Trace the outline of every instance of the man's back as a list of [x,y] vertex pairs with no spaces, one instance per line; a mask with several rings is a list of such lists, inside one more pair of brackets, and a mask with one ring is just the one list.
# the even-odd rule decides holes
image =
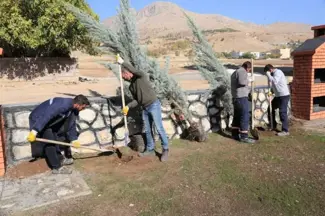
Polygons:
[[273,78],[272,87],[276,97],[286,96],[290,95],[289,89],[287,84],[287,80],[284,74],[281,70],[277,69],[275,69],[273,73]]
[[248,97],[249,91],[248,84],[248,80],[247,71],[242,67],[238,69],[231,75],[231,90],[233,98],[239,98]]

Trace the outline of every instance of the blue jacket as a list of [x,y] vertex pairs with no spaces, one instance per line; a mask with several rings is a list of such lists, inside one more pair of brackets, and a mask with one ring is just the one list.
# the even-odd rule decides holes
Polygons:
[[[36,107],[32,112],[29,117],[30,130],[34,130],[40,133],[44,129],[54,127],[60,123],[62,123],[67,120],[70,115],[77,115],[73,107],[73,99],[69,98],[64,98],[56,97],[45,101]],[[76,130],[76,121],[70,121],[66,132],[68,137],[70,141],[77,140],[78,138],[78,133]]]

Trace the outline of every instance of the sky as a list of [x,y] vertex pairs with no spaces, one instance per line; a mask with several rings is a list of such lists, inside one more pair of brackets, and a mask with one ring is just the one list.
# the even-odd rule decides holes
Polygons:
[[[212,14],[218,14],[241,20],[247,22],[252,22],[258,24],[268,24],[276,22],[293,22],[304,23],[314,25],[318,25],[325,24],[325,0],[245,0],[173,0],[169,0],[187,10],[199,13]],[[92,9],[99,15],[101,20],[102,20],[115,15],[119,4],[119,0],[87,0]],[[155,1],[153,0],[130,0],[132,7],[138,10]]]

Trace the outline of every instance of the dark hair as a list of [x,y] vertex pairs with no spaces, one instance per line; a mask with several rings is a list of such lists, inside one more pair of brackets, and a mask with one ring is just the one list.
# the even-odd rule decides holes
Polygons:
[[89,106],[90,104],[89,100],[83,95],[77,95],[73,100],[74,104],[85,105]]
[[251,62],[249,61],[247,61],[243,63],[242,67],[246,69],[246,70],[251,68],[252,66]]
[[267,64],[264,68],[264,72],[271,71],[269,70],[274,69],[273,65],[269,64]]

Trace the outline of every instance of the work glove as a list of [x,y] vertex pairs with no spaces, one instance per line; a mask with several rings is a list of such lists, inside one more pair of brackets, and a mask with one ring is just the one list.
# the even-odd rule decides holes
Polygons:
[[273,96],[272,90],[270,88],[267,94],[269,97]]
[[248,81],[250,82],[254,82],[255,81],[255,77],[254,76],[250,76],[249,78],[248,76]]
[[35,142],[36,141],[37,131],[33,130],[31,131],[30,132],[27,138],[28,142]]
[[80,148],[81,145],[79,141],[77,140],[73,141],[71,143],[74,148]]
[[130,107],[126,106],[122,108],[122,113],[126,116],[128,114],[129,108]]
[[118,53],[116,56],[116,60],[118,64],[122,65],[124,62],[123,57],[122,59]]

